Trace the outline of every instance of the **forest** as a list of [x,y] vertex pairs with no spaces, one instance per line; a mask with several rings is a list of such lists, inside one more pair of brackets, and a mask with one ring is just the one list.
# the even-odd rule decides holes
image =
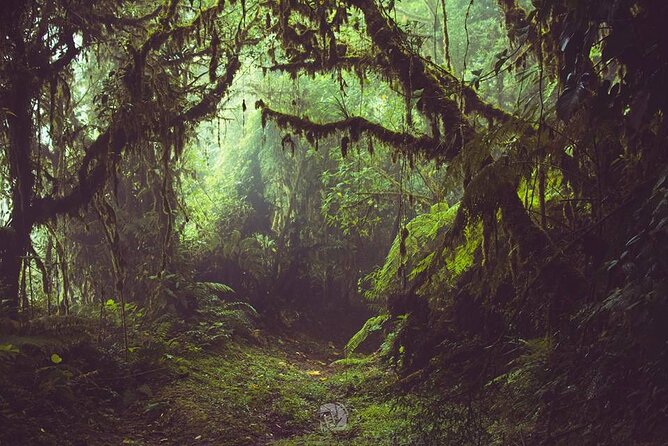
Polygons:
[[668,180],[668,4],[666,0],[4,0],[0,4],[0,446],[63,445],[397,446],[668,445]]

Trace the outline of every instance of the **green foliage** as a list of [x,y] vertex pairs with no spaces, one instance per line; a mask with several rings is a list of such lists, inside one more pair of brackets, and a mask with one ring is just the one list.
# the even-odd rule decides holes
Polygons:
[[[401,289],[401,275],[403,270],[409,277],[413,277],[426,268],[430,263],[434,255],[434,249],[436,249],[438,236],[443,234],[443,229],[452,223],[457,212],[458,206],[449,206],[443,202],[431,207],[430,211],[416,217],[406,224],[407,237],[403,241],[400,235],[396,237],[389,251],[383,266],[370,274],[364,279],[370,285],[363,295],[368,299],[374,301],[381,300]],[[466,261],[459,259],[463,266]],[[405,251],[402,255],[402,246]]]
[[236,294],[234,290],[226,284],[215,282],[194,282],[173,274],[162,277],[160,289],[163,293],[157,296],[157,302],[153,302],[153,307],[157,314],[158,320],[176,316],[185,317],[189,322],[183,327],[184,333],[194,345],[203,348],[229,340],[236,335],[248,337],[252,336],[254,325],[259,316],[255,308],[246,302],[240,301],[228,301],[229,296]]
[[254,335],[254,329],[259,316],[254,307],[244,302],[232,302],[210,301],[201,304],[197,312],[198,324],[185,333],[191,337],[192,342],[201,347],[206,347],[212,345],[219,344],[223,341],[228,341],[235,335],[250,338]]
[[95,333],[97,328],[95,322],[89,319],[75,316],[62,317],[52,316],[32,320],[20,326],[11,324],[3,324],[0,333],[0,343],[13,346],[8,351],[16,349],[20,352],[29,351],[38,351],[45,354],[51,354],[54,350],[65,351],[74,348],[80,344],[88,342]]
[[0,344],[0,355],[11,355],[19,353],[20,351],[17,347],[10,343],[2,343],[4,344]]
[[549,367],[551,358],[555,351],[554,339],[550,337],[543,337],[529,340],[517,340],[516,345],[520,353],[512,363],[508,371],[490,380],[485,387],[491,392],[499,392],[502,396],[498,409],[499,415],[508,421],[504,422],[492,422],[489,428],[489,432],[494,441],[498,443],[504,438],[511,437],[520,437],[530,435],[536,421],[536,415],[523,418],[517,416],[517,410],[529,413],[541,404],[540,397],[547,390],[536,392],[536,389],[545,383],[547,376],[546,371]]
[[[463,233],[463,242],[455,246],[454,249],[448,249],[444,255],[445,271],[446,276],[445,279],[450,286],[454,286],[458,278],[466,271],[474,265],[475,255],[482,243],[482,224],[474,224],[465,227]],[[415,276],[419,271],[414,271],[411,276]]]
[[[317,423],[316,415],[319,404],[327,399],[326,383],[308,374],[304,365],[290,361],[284,353],[271,347],[263,347],[234,344],[229,344],[215,353],[200,353],[187,360],[188,368],[191,372],[186,378],[175,383],[145,403],[148,405],[158,401],[169,401],[169,405],[161,410],[164,415],[157,421],[167,429],[175,429],[174,436],[184,435],[184,424],[188,428],[185,433],[196,432],[220,444],[239,445],[251,444],[271,435],[280,436],[310,428]],[[180,420],[176,427],[169,420]],[[239,417],[239,412],[243,412],[245,417]]]
[[11,444],[57,444],[63,440],[56,434],[75,420],[88,419],[100,402],[113,397],[114,391],[107,380],[119,371],[117,362],[103,351],[112,345],[94,345],[93,340],[100,332],[95,322],[85,318],[71,317],[48,317],[32,320],[21,325],[3,324],[0,336],[0,416],[5,427],[0,434],[0,442]]
[[352,336],[345,346],[346,355],[350,356],[370,335],[383,329],[383,325],[389,320],[389,315],[383,314],[371,318],[367,320],[359,331]]
[[275,260],[277,251],[276,242],[269,236],[264,234],[256,233],[240,241],[238,245],[237,260],[242,268],[254,277],[258,279],[266,278],[270,274],[271,268]]
[[157,296],[152,303],[152,309],[156,314],[169,313],[187,317],[192,315],[199,307],[203,303],[208,303],[215,299],[234,293],[233,289],[227,285],[221,283],[211,282],[195,282],[184,277],[178,274],[167,274],[160,277],[155,276],[152,279],[158,282],[156,289]]

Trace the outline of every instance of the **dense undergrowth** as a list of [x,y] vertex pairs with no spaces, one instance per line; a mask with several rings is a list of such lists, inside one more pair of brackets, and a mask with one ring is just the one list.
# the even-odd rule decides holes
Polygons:
[[94,432],[102,430],[115,413],[123,413],[138,400],[145,399],[151,392],[151,387],[163,385],[189,373],[183,358],[215,345],[221,345],[236,339],[253,339],[255,311],[246,304],[222,301],[214,295],[205,295],[191,318],[181,319],[170,313],[159,319],[149,318],[144,310],[132,304],[125,304],[126,326],[129,334],[126,342],[120,307],[111,299],[99,309],[99,315],[59,316],[46,316],[23,322],[5,321],[2,328],[0,362],[0,416],[5,427],[0,435],[2,444],[77,444],[92,440]]
[[[4,331],[15,333],[3,337],[0,419],[4,427],[0,435],[0,444],[62,445],[157,444],[247,445],[270,444],[283,445],[348,444],[353,445],[410,444],[406,432],[408,407],[391,399],[390,390],[395,378],[374,356],[343,359],[337,347],[304,335],[261,332],[252,324],[238,325],[239,315],[229,316],[229,307],[213,321],[200,318],[187,324],[150,322],[132,314],[129,319],[147,330],[131,338],[127,361],[123,356],[121,325],[110,321],[102,327],[98,320],[82,317],[35,319],[30,324]],[[348,428],[341,432],[322,431],[318,408],[327,402],[342,402],[350,412]],[[218,303],[202,309],[205,315],[224,304]]]

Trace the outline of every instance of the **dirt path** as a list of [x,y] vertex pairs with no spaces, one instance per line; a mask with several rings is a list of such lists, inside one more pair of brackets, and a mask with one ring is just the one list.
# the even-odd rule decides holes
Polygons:
[[132,404],[119,418],[110,417],[110,427],[95,440],[94,444],[165,445],[241,445],[292,444],[315,444],[299,442],[301,438],[319,434],[318,408],[322,404],[347,397],[347,385],[357,386],[362,379],[361,369],[350,374],[348,366],[332,363],[342,356],[336,347],[304,337],[296,338],[278,337],[253,345],[233,344],[214,352],[198,352],[187,358],[179,358],[174,366],[184,371],[182,378],[165,383],[156,383],[140,389],[146,397]]
[[[151,383],[141,390],[145,395],[120,415],[109,415],[109,424],[102,432],[90,438],[90,445],[215,445],[234,446],[269,445],[279,446],[342,445],[368,446],[411,444],[397,440],[407,429],[403,409],[389,403],[387,387],[393,377],[371,357],[354,360],[343,359],[340,350],[331,345],[305,337],[282,337],[255,344],[232,344],[214,351],[195,352],[187,358],[174,358],[173,367],[184,372],[180,378],[165,382]],[[340,401],[349,409],[349,429],[341,433],[321,432],[318,411],[321,404]]]

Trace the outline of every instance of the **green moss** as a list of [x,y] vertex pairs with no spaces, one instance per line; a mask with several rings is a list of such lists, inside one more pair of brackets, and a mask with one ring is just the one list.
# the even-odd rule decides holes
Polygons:
[[348,342],[345,347],[346,354],[351,355],[372,333],[380,331],[382,328],[384,323],[389,319],[389,315],[385,314],[382,314],[368,319],[361,329],[356,333],[353,336]]
[[391,373],[386,370],[371,356],[361,358],[349,358],[338,361],[333,365],[337,367],[336,372],[327,378],[325,382],[330,400],[340,402],[346,406],[349,412],[348,429],[338,433],[313,431],[274,442],[275,446],[350,445],[361,446],[392,445],[412,444],[406,434],[408,430],[407,420],[411,412],[408,407],[393,404],[389,398],[386,390],[394,378]]
[[445,256],[446,268],[451,278],[452,283],[464,272],[473,265],[475,252],[482,243],[482,224],[478,223],[473,226],[467,226],[464,231],[464,242],[451,251]]
[[437,203],[431,207],[430,211],[417,216],[406,225],[408,235],[405,240],[405,255],[401,256],[401,236],[396,237],[389,251],[383,266],[365,277],[365,281],[369,284],[369,288],[363,293],[368,300],[381,300],[399,287],[400,283],[398,271],[404,261],[409,272],[409,278],[413,278],[422,271],[430,264],[438,235],[442,232],[443,228],[451,224],[455,218],[459,205],[450,207],[445,203]]
[[[173,358],[172,364],[188,374],[164,387],[156,386],[150,399],[139,402],[141,415],[151,426],[150,432],[160,432],[161,438],[153,438],[139,434],[123,439],[129,444],[154,444],[164,437],[170,440],[165,444],[193,444],[194,436],[201,436],[198,441],[235,446],[263,444],[285,445],[359,445],[410,444],[400,439],[407,430],[405,421],[408,411],[405,407],[394,407],[390,401],[389,386],[396,378],[373,357],[348,358],[328,365],[322,362],[294,353],[284,345],[268,347],[231,344],[217,353],[193,353],[186,357]],[[349,409],[349,428],[339,433],[320,432],[319,407],[326,402],[340,402]]]
[[345,367],[354,366],[362,366],[371,364],[374,360],[374,356],[362,356],[360,357],[350,356],[333,362],[332,365]]
[[187,377],[162,390],[150,401],[146,402],[147,408],[161,401],[168,401],[168,409],[158,417],[164,431],[173,431],[172,439],[185,431],[201,433],[202,438],[228,445],[250,445],[310,429],[316,424],[316,412],[320,403],[326,399],[327,388],[319,376],[310,376],[306,370],[289,361],[282,352],[268,348],[233,345],[218,354],[198,355],[183,361],[189,373]]

